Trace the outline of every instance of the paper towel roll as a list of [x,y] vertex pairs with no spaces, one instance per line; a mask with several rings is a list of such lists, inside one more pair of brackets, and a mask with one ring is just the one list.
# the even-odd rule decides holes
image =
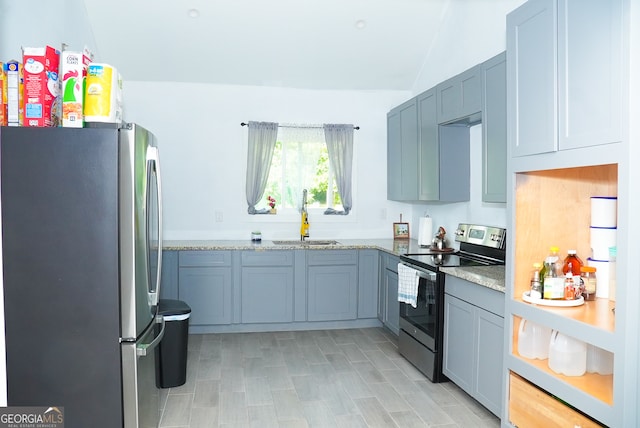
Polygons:
[[591,227],[617,227],[617,197],[610,197],[598,196],[596,197],[591,197]]
[[590,229],[590,244],[592,251],[591,258],[597,260],[609,260],[609,247],[616,246],[617,242],[616,243],[617,228],[613,227],[608,228],[602,227],[592,227]]
[[433,233],[432,229],[433,225],[431,217],[421,217],[419,223],[419,227],[418,244],[421,246],[430,246],[432,242],[433,237]]

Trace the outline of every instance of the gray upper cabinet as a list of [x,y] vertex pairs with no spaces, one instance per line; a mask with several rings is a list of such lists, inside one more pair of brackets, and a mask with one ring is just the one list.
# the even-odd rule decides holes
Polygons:
[[437,201],[456,202],[469,200],[469,132],[466,126],[453,125],[444,127],[437,124],[437,101],[436,88],[424,92],[390,111],[388,115],[388,199],[399,201]]
[[507,129],[512,148],[512,156],[522,156],[553,151],[557,150],[557,127],[556,78],[556,44],[555,23],[557,16],[553,0],[533,1],[527,2],[507,16],[507,50],[509,54],[507,61],[507,91],[512,94],[508,99],[508,112],[514,115],[513,125]]
[[523,156],[621,141],[622,127],[622,48],[623,14],[621,0],[600,0],[589,2],[589,7],[584,7],[584,2],[576,0],[530,0],[507,16],[507,78],[508,92],[514,95],[509,97],[508,110],[514,117],[508,130],[511,143],[512,156]]
[[387,176],[388,180],[387,187],[387,196],[388,200],[405,201],[418,200],[418,162],[417,158],[418,148],[418,120],[416,99],[414,98],[389,111],[387,118]]
[[441,83],[436,86],[437,96],[437,123],[442,124],[455,121],[463,118],[467,118],[480,112],[482,108],[482,93],[481,66],[477,65]]
[[623,83],[622,62],[622,33],[624,26],[622,0],[606,0],[590,1],[587,8],[582,0],[560,0],[558,4],[558,58],[559,128],[559,149],[570,149],[622,141],[622,87]]
[[437,118],[436,120],[437,100],[436,91],[431,89],[417,96],[417,100],[419,119],[419,200],[439,200],[439,189],[440,159]]
[[483,134],[482,159],[483,171],[482,202],[506,202],[507,136],[506,51],[482,63],[482,74],[484,95],[482,112]]

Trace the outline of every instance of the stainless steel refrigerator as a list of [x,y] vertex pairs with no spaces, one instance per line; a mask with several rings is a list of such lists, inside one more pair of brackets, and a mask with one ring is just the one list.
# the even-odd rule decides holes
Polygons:
[[164,320],[157,314],[161,266],[161,199],[158,151],[152,134],[138,125],[126,125],[121,128],[0,128],[0,172],[3,272],[8,406],[63,406],[66,428],[105,427],[146,428],[159,426],[160,409],[159,390],[156,385],[156,348],[164,334]]

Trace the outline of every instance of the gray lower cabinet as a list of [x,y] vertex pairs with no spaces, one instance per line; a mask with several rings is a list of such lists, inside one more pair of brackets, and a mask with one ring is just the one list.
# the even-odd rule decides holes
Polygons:
[[379,269],[379,250],[358,250],[358,305],[357,316],[359,319],[368,318],[376,318],[378,307],[378,293],[379,279],[378,275]]
[[178,298],[186,302],[191,308],[190,324],[194,326],[201,325],[230,324],[232,320],[232,262],[231,251],[179,251],[179,277]]
[[267,252],[243,251],[241,255],[241,291],[240,296],[241,314],[240,318],[242,323],[271,323],[292,322],[294,315],[293,295],[294,291],[294,270],[293,263],[294,259],[292,251],[271,251]]
[[448,275],[445,281],[445,295],[444,354],[443,371],[446,376],[497,416],[502,414],[501,384],[503,361],[504,323],[504,294],[500,292]]
[[507,100],[506,91],[506,51],[486,61],[482,66],[482,71],[484,94],[483,100],[482,119],[483,128],[482,161],[483,180],[482,185],[482,201],[506,203],[507,161],[507,111],[506,104]]
[[327,321],[348,320],[357,319],[358,298],[357,265],[358,256],[356,250],[332,250],[314,251],[307,251],[307,321]]
[[399,334],[399,312],[398,291],[398,279],[397,266],[400,258],[387,253],[380,252],[380,275],[379,294],[378,317],[384,326],[396,334]]
[[165,299],[178,299],[178,251],[174,250],[163,250],[161,273],[160,298]]

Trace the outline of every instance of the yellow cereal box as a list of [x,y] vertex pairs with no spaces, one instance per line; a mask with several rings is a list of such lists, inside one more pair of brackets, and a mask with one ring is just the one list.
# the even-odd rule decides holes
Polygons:
[[7,126],[22,126],[24,117],[23,102],[23,89],[24,91],[23,68],[22,63],[13,60],[5,63],[6,75],[6,85],[7,89],[6,93],[7,99]]

